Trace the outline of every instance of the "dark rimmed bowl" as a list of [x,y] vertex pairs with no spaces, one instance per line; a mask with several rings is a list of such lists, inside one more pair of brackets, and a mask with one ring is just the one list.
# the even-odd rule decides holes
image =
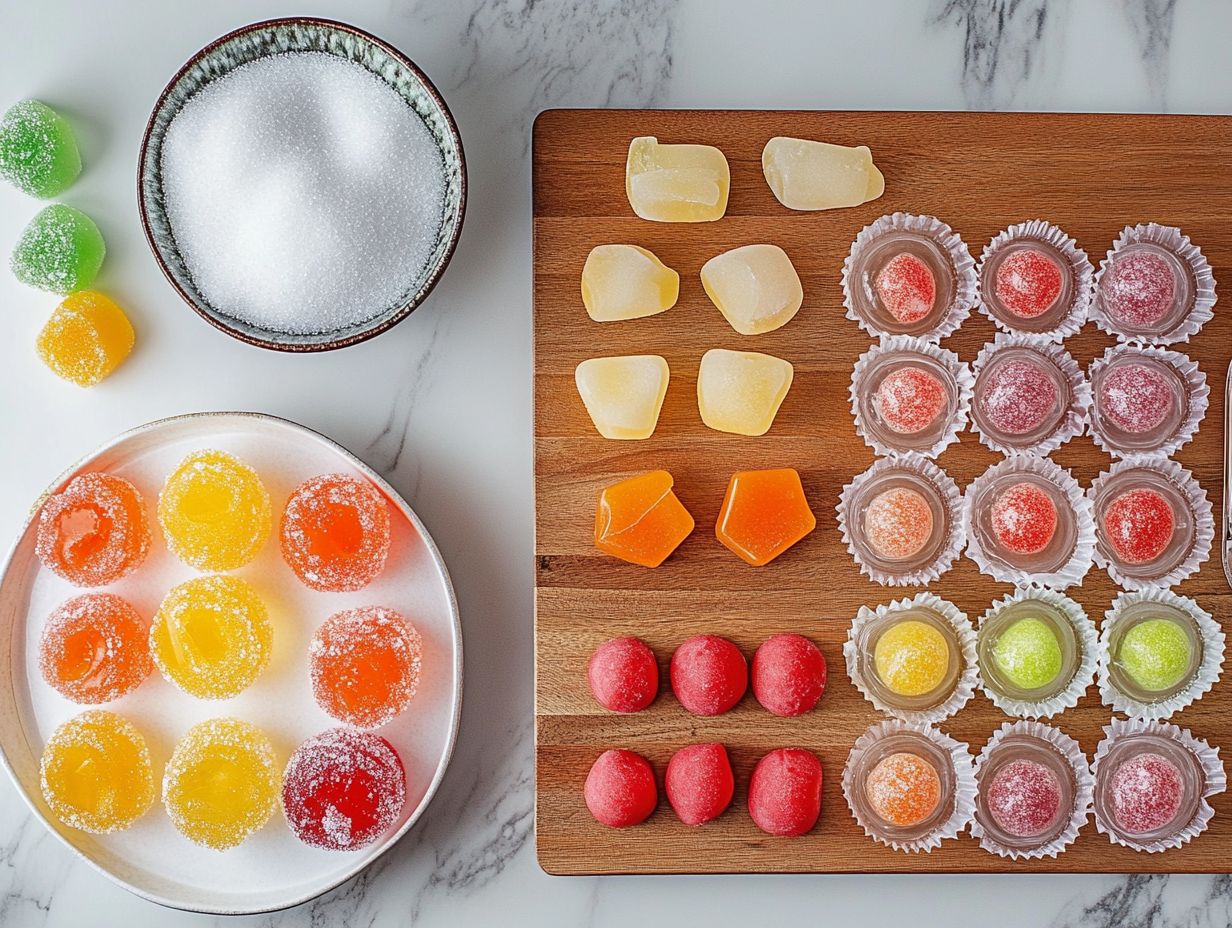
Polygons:
[[[242,27],[214,41],[191,57],[164,88],[146,126],[138,163],[138,204],[147,241],[164,275],[186,303],[209,323],[241,341],[263,348],[296,352],[323,351],[346,347],[367,340],[395,326],[424,301],[446,269],[459,240],[465,212],[467,189],[465,158],[458,128],[445,102],[431,81],[412,61],[388,43],[353,26],[325,19],[294,17],[259,22]],[[445,207],[432,257],[408,291],[391,306],[378,308],[363,323],[324,333],[296,334],[267,329],[230,317],[209,304],[199,292],[179,251],[164,205],[161,168],[162,145],[167,129],[184,104],[205,85],[254,60],[278,54],[302,51],[326,52],[360,64],[397,92],[421,118],[440,148],[446,175]]]

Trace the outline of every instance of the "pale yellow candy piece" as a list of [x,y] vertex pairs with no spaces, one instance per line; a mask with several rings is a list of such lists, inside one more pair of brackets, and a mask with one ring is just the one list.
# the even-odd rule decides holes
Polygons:
[[699,408],[704,424],[718,431],[751,436],[763,435],[768,431],[792,383],[794,371],[790,362],[767,354],[719,349],[711,349],[704,354],[700,365],[697,388]]
[[736,248],[711,258],[701,268],[701,278],[705,291],[736,332],[745,335],[755,335],[775,330],[790,321],[800,308],[803,298],[801,282],[787,254],[778,246],[767,244],[754,244]]
[[604,438],[619,440],[647,439],[655,430],[668,385],[669,369],[665,358],[654,355],[637,355],[595,358],[584,361],[576,367],[575,378],[580,396],[596,428]]
[[655,137],[637,137],[630,144],[626,168],[626,192],[634,212],[643,219],[661,222],[702,222],[718,220],[724,215],[729,194],[730,174],[726,158],[717,147],[695,144],[660,144]]
[[768,184],[780,203],[793,210],[821,210],[856,206],[881,196],[884,191],[884,178],[873,162],[868,146],[850,147],[797,138],[777,137],[767,142],[762,155],[763,170]]
[[636,319],[664,312],[676,303],[679,293],[679,274],[662,263],[654,253],[637,245],[609,244],[595,247],[588,255],[582,272],[581,291],[583,302],[590,317],[599,322]]

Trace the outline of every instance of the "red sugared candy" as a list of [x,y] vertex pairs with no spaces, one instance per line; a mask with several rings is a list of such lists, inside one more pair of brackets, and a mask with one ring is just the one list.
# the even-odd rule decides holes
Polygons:
[[903,252],[892,257],[877,274],[874,281],[874,290],[882,305],[897,321],[905,325],[913,324],[925,318],[932,310],[936,301],[936,283],[932,270],[925,261],[913,254]]
[[1147,564],[1159,557],[1171,543],[1175,529],[1175,515],[1169,501],[1159,491],[1149,488],[1135,488],[1127,491],[1114,498],[1107,506],[1103,520],[1105,538],[1115,556],[1126,564]]
[[600,645],[592,655],[588,664],[588,683],[596,701],[609,711],[627,713],[637,712],[649,706],[656,698],[659,682],[658,664],[653,651],[642,640],[632,637],[610,639]]
[[125,479],[101,472],[88,472],[75,477],[59,492],[51,496],[43,505],[39,518],[36,543],[38,558],[48,568],[78,587],[98,587],[114,582],[134,570],[144,561],[150,547],[150,533],[142,499],[135,487]]
[[150,675],[153,667],[148,644],[149,626],[128,602],[116,595],[105,593],[88,593],[68,600],[53,612],[44,626],[39,643],[39,665],[44,680],[61,694],[76,703],[95,705],[115,700],[135,689]]
[[658,798],[654,772],[647,760],[631,750],[615,749],[606,751],[598,757],[587,776],[584,787],[584,799],[591,814],[599,823],[616,828],[630,827],[645,821],[654,811]]
[[318,627],[309,645],[310,677],[314,695],[321,708],[334,719],[363,728],[376,728],[389,722],[407,707],[417,691],[422,659],[422,640],[417,630],[394,610],[382,607],[364,607],[334,614]]
[[405,772],[400,758],[390,743],[377,735],[348,728],[333,728],[309,738],[298,747],[289,760],[283,779],[282,802],[288,825],[296,836],[307,845],[328,850],[352,851],[370,845],[395,824],[402,812],[406,796]]
[[1098,398],[1100,412],[1117,427],[1130,434],[1143,434],[1159,427],[1168,416],[1174,406],[1174,395],[1166,376],[1155,368],[1140,364],[1127,363],[1114,368],[1101,381]]
[[816,823],[821,812],[822,768],[817,756],[806,750],[798,748],[782,748],[770,752],[759,760],[750,778],[748,793],[748,805],[751,818],[762,831],[776,836],[798,836],[810,831]]
[[745,693],[748,683],[748,668],[744,656],[733,643],[721,637],[712,635],[701,635],[687,640],[678,647],[670,661],[670,678],[673,691],[684,708],[692,714],[703,716],[719,715],[728,711],[738,703]]
[[779,634],[769,638],[756,650],[752,663],[751,683],[754,694],[759,703],[774,715],[784,717],[798,716],[814,708],[824,692],[827,679],[827,666],[823,654],[812,641],[798,634]]
[[1030,433],[1044,426],[1056,413],[1058,394],[1055,382],[1041,365],[1024,359],[1012,359],[995,366],[981,385],[977,400],[984,415],[993,427],[1004,434],[1019,435]]
[[685,825],[696,826],[717,818],[731,803],[734,791],[734,776],[726,749],[721,743],[689,745],[676,752],[669,761],[665,777],[665,790],[668,801],[679,818]]
[[342,474],[327,474],[310,478],[295,489],[286,506],[280,526],[280,546],[284,559],[303,583],[314,590],[332,592],[359,590],[371,583],[385,566],[390,546],[390,519],[388,505],[379,491],[368,481]]
[[1179,812],[1184,792],[1181,770],[1170,760],[1155,752],[1145,752],[1125,760],[1112,774],[1109,785],[1112,815],[1120,828],[1129,834],[1145,834],[1166,827],[1174,821]]
[[946,391],[940,379],[930,372],[920,368],[908,366],[897,369],[886,376],[879,385],[875,395],[875,400],[878,412],[888,428],[900,434],[914,434],[931,426],[944,413],[947,403]]
[[1149,251],[1135,251],[1115,257],[1102,279],[1100,298],[1105,309],[1114,319],[1127,326],[1148,328],[1156,325],[1169,314],[1175,297],[1176,282],[1173,270],[1166,259]]
[[1056,773],[1049,767],[1036,761],[1024,759],[1010,762],[998,770],[989,785],[985,799],[990,817],[1005,832],[1016,837],[1024,838],[1042,834],[1054,824],[1061,810],[1061,783]]
[[1054,537],[1058,522],[1058,512],[1052,496],[1042,488],[1030,482],[1020,482],[1009,487],[999,493],[992,504],[991,517],[994,534],[999,545],[1012,553],[1026,555],[1035,554],[1045,549]]
[[1025,248],[1008,254],[996,269],[994,291],[997,299],[1011,314],[1024,319],[1036,318],[1051,309],[1059,297],[1063,287],[1062,270],[1055,260],[1043,251],[1036,248]]

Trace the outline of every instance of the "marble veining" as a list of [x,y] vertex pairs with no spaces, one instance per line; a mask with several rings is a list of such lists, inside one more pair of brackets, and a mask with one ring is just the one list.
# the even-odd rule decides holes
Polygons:
[[1161,110],[1167,109],[1167,71],[1176,5],[1176,0],[1142,0],[1121,5],[1121,11],[1128,21],[1146,76],[1155,107]]

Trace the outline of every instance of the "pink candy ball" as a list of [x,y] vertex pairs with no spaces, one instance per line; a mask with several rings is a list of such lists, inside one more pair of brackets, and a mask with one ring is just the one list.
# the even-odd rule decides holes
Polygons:
[[731,803],[734,792],[734,777],[727,751],[721,743],[689,745],[676,752],[669,761],[665,777],[665,791],[670,804],[683,824],[696,826],[717,818]]
[[588,683],[596,701],[609,711],[625,713],[637,712],[649,706],[657,696],[659,681],[658,665],[653,651],[640,639],[628,637],[608,640],[596,649],[588,664]]
[[796,836],[804,834],[813,828],[820,816],[822,797],[822,767],[817,757],[809,751],[798,748],[782,748],[770,752],[758,762],[750,778],[748,796],[749,813],[755,824],[766,833],[779,836]]
[[640,823],[652,814],[657,803],[657,789],[653,769],[646,759],[631,750],[607,750],[598,757],[587,776],[584,787],[584,800],[593,817],[602,824],[616,828],[629,827]]
[[888,428],[899,434],[914,434],[928,428],[944,413],[947,403],[946,391],[940,379],[930,372],[916,367],[903,367],[888,374],[879,385],[874,398],[878,412]]
[[999,432],[1009,435],[1024,435],[1035,431],[1046,425],[1056,414],[1058,392],[1056,384],[1042,365],[1025,359],[1016,358],[994,366],[982,383],[977,401],[985,418]]
[[1172,268],[1162,256],[1148,251],[1135,251],[1115,257],[1102,279],[1100,297],[1105,310],[1112,318],[1126,326],[1137,328],[1148,328],[1158,325],[1168,314],[1175,298],[1176,282]]
[[1180,809],[1184,791],[1181,771],[1172,761],[1157,753],[1147,752],[1130,758],[1122,763],[1112,774],[1109,784],[1111,810],[1117,826],[1129,834],[1146,834],[1165,827],[1174,821]]
[[746,692],[748,684],[748,670],[746,658],[733,643],[721,637],[712,635],[700,635],[686,641],[679,646],[671,659],[670,674],[672,688],[681,705],[693,715],[710,716],[723,714],[735,706]]
[[1174,396],[1167,377],[1160,371],[1147,365],[1128,363],[1116,367],[1102,379],[1097,398],[1101,414],[1119,429],[1131,434],[1144,434],[1156,429],[1166,420],[1174,405]]
[[783,717],[798,716],[814,708],[824,692],[827,679],[827,666],[823,654],[811,640],[796,634],[780,634],[767,639],[755,653],[752,664],[752,688],[757,701],[772,714]]
[[1008,834],[1020,838],[1030,837],[1042,834],[1052,826],[1061,810],[1062,790],[1060,780],[1051,768],[1036,761],[1023,759],[1010,762],[998,770],[988,787],[985,800],[989,814],[995,823]]

